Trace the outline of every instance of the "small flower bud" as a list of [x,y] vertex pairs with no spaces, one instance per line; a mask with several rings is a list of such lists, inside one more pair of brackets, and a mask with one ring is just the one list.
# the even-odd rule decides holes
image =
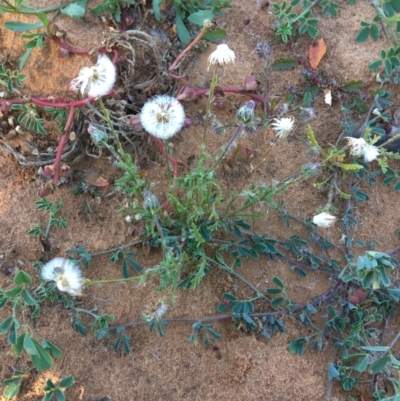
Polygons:
[[257,89],[258,85],[258,84],[255,78],[253,77],[246,77],[243,84],[243,90],[250,91],[254,91]]
[[108,143],[108,135],[104,132],[98,129],[92,125],[89,125],[88,130],[89,133],[93,142],[96,146],[101,147]]
[[151,191],[147,190],[143,193],[144,199],[143,207],[146,209],[155,209],[159,207],[161,207],[157,198]]
[[253,100],[251,100],[247,102],[236,112],[236,117],[239,122],[244,123],[246,124],[250,122],[254,119],[254,115],[255,103]]
[[140,121],[140,114],[138,115],[136,115],[132,117],[131,116],[130,123],[134,130],[138,132],[141,131],[142,131],[143,127]]

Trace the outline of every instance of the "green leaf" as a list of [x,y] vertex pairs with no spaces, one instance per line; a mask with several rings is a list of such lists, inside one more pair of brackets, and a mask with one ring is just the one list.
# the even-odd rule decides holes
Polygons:
[[22,291],[22,287],[18,286],[19,287],[15,287],[9,290],[4,292],[4,295],[8,298],[14,298],[19,295]]
[[19,379],[13,380],[11,383],[7,384],[4,390],[3,394],[6,398],[10,400],[11,399],[17,394],[20,388],[22,380],[20,377]]
[[192,23],[200,26],[203,27],[204,23],[205,20],[209,20],[211,21],[214,17],[214,12],[211,8],[210,10],[200,10],[192,14],[188,17],[188,20]]
[[53,367],[54,363],[49,353],[39,344],[34,340],[31,341],[33,341],[38,353],[37,355],[31,355],[31,358],[33,363],[38,370],[42,371],[47,370]]
[[49,349],[52,356],[56,358],[60,358],[62,355],[62,350],[53,343],[47,340],[44,340],[42,343],[42,347],[45,349]]
[[233,294],[229,293],[224,293],[223,295],[223,299],[225,299],[231,301],[236,301],[236,297]]
[[370,33],[370,28],[371,27],[367,26],[363,28],[358,32],[358,33],[355,39],[357,43],[361,43],[367,41],[368,38]]
[[289,344],[288,347],[289,351],[293,354],[303,355],[304,353],[304,345],[305,339],[303,338],[298,338]]
[[226,37],[226,32],[224,29],[220,28],[217,28],[212,31],[209,31],[204,34],[203,38],[211,42],[216,42],[224,40]]
[[359,80],[357,81],[351,81],[345,84],[341,89],[346,92],[350,93],[355,92],[361,91],[364,85],[363,81]]
[[0,334],[2,334],[6,333],[9,329],[11,325],[13,322],[13,318],[11,315],[4,320],[3,321],[0,325]]
[[22,270],[20,270],[16,275],[14,278],[14,284],[18,285],[23,284],[30,284],[32,280],[30,276],[27,273]]
[[366,356],[359,361],[357,363],[354,367],[355,370],[361,373],[365,371],[368,365],[369,357],[368,355],[364,355]]
[[53,383],[51,379],[48,379],[46,383],[46,385],[44,389],[46,390],[44,391],[54,390],[56,387],[54,383]]
[[28,333],[26,333],[26,334],[23,341],[23,347],[28,354],[31,355],[38,355],[38,351],[35,345],[35,343],[34,341]]
[[153,4],[152,2],[153,8],[153,12],[155,17],[157,21],[160,21],[161,17],[160,8],[161,3],[162,5],[163,0],[153,0]]
[[272,280],[274,284],[281,288],[284,288],[284,284],[283,283],[279,278],[275,276]]
[[330,382],[332,379],[340,377],[340,373],[339,372],[333,363],[331,361],[328,366],[328,378]]
[[81,0],[74,3],[68,4],[68,6],[61,9],[61,13],[64,14],[71,16],[69,17],[77,18],[81,18],[85,15],[86,7],[87,0]]
[[[18,330],[19,324],[15,317],[14,320],[10,327],[8,336],[7,337],[8,341],[12,344],[16,344],[17,340],[17,330],[16,332],[17,328]],[[18,327],[16,327],[17,325]]]
[[44,396],[42,401],[51,401],[51,400],[53,396],[53,392],[50,392],[48,393]]
[[378,28],[376,24],[372,24],[371,27],[371,32],[370,30],[371,35],[371,38],[375,41],[379,39],[380,33]]
[[380,373],[378,372],[382,371],[390,359],[390,357],[386,355],[386,356],[383,357],[377,360],[371,365],[370,372],[373,374]]
[[61,9],[61,13],[65,14],[71,17],[77,18],[81,18],[84,17],[87,0],[81,0],[74,3],[72,3]]
[[278,297],[280,298],[275,298],[275,299],[271,301],[271,306],[276,307],[280,306],[278,305],[285,299],[282,297]]
[[18,358],[19,357],[21,353],[23,348],[24,338],[26,334],[27,333],[24,333],[19,336],[18,337],[15,343],[14,345],[13,343],[13,353],[16,358]]
[[33,23],[26,23],[15,21],[8,21],[4,23],[5,27],[15,32],[21,32],[28,31],[40,28],[44,26],[43,22]]
[[30,306],[34,306],[38,304],[37,303],[36,301],[27,289],[24,289],[23,293],[23,297],[26,304]]
[[56,399],[58,401],[65,401],[66,399],[66,398],[64,394],[61,389],[57,388],[55,391]]
[[278,288],[268,288],[266,291],[267,294],[273,295],[278,294],[282,292],[282,290]]
[[59,382],[59,386],[64,388],[68,388],[72,386],[74,383],[74,377],[72,376],[66,376]]
[[370,70],[373,71],[377,69],[381,66],[382,62],[382,60],[377,60],[373,62],[368,66],[369,71]]
[[19,66],[19,70],[23,71],[22,70],[24,67],[26,63],[34,48],[32,47],[33,48],[28,48],[27,50],[21,58],[20,61]]
[[298,64],[297,60],[292,58],[287,59],[281,58],[276,60],[272,63],[272,69],[276,71],[284,71],[289,70],[295,68]]
[[177,12],[176,17],[176,21],[177,33],[180,40],[183,44],[187,44],[190,40],[190,35],[188,30],[184,24],[181,16],[179,12]]

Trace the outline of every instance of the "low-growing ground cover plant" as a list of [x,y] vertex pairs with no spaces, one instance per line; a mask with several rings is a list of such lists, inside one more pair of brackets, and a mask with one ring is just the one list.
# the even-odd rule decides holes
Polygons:
[[[0,324],[0,332],[6,336],[16,358],[24,352],[31,358],[32,369],[16,372],[5,383],[4,396],[13,399],[30,370],[47,371],[62,354],[61,348],[47,340],[35,338],[27,319],[28,313],[40,317],[44,305],[59,304],[72,313],[71,321],[78,334],[87,335],[87,316],[94,320],[90,328],[98,340],[113,339],[114,350],[127,354],[131,351],[131,327],[146,325],[163,337],[172,323],[188,323],[188,342],[209,344],[222,339],[214,325],[217,321],[230,321],[234,329],[266,338],[285,331],[284,317],[289,316],[304,325],[304,335],[290,340],[287,351],[302,356],[308,347],[321,351],[327,342],[334,344],[335,352],[326,372],[330,382],[337,380],[346,392],[365,382],[371,383],[373,400],[394,400],[399,397],[398,378],[399,359],[394,350],[398,336],[387,340],[382,329],[397,312],[400,288],[392,272],[397,268],[399,247],[384,252],[374,244],[357,238],[354,228],[360,223],[355,206],[369,200],[368,189],[381,179],[393,188],[394,197],[400,189],[395,164],[400,157],[391,94],[385,88],[397,79],[398,53],[394,46],[369,68],[384,67],[376,79],[380,89],[362,95],[363,83],[354,80],[340,86],[317,70],[326,49],[322,40],[312,42],[308,56],[300,55],[290,45],[293,38],[304,33],[317,38],[317,20],[310,17],[316,2],[304,5],[304,11],[298,14],[293,12],[298,2],[273,4],[274,26],[272,44],[261,40],[254,51],[264,62],[264,82],[260,83],[243,72],[244,85],[224,86],[222,71],[234,68],[239,55],[226,43],[218,44],[208,59],[208,88],[196,88],[178,68],[202,40],[215,33],[216,27],[210,22],[217,10],[228,5],[223,2],[192,3],[186,7],[177,2],[175,13],[178,36],[184,45],[167,66],[159,59],[154,39],[146,32],[127,29],[130,11],[140,6],[132,2],[108,2],[98,5],[93,13],[110,13],[124,32],[115,34],[105,46],[97,48],[97,64],[82,68],[69,85],[69,96],[21,97],[14,86],[22,88],[24,75],[1,64],[0,83],[8,92],[0,101],[0,110],[10,121],[8,128],[25,129],[44,135],[44,118],[56,120],[63,126],[54,159],[41,159],[43,184],[35,207],[50,214],[45,230],[37,223],[28,233],[40,239],[45,251],[45,259],[35,264],[39,284],[23,269],[15,275],[12,286],[0,291],[0,307],[9,314]],[[92,156],[106,155],[119,168],[119,176],[112,185],[125,201],[119,211],[128,223],[135,223],[136,239],[113,249],[92,253],[87,250],[91,243],[79,244],[65,254],[53,255],[58,249],[47,241],[51,227],[68,230],[67,219],[59,215],[63,202],[51,202],[46,198],[71,176],[65,149],[72,132],[80,125]],[[122,285],[131,281],[143,285],[154,279],[162,294],[153,309],[142,312],[143,320],[114,324],[114,316],[81,307],[80,300],[89,286]],[[169,310],[179,307],[179,291],[199,289],[213,270],[220,270],[240,281],[252,295],[242,298],[230,292],[222,292],[215,316],[168,318]],[[264,291],[239,271],[249,259],[284,263],[301,278],[316,272],[329,278],[330,286],[325,292],[302,304],[291,297],[287,282],[275,275]],[[153,58],[157,77],[141,90],[167,82],[170,90],[143,96],[139,112],[126,115],[128,109],[119,96],[127,92],[127,74],[135,65],[135,45],[144,46]],[[254,172],[268,161],[276,148],[295,137],[308,149],[310,161],[288,177],[270,184],[257,182]],[[194,162],[179,159],[168,141],[193,124],[188,105],[202,97],[206,99],[203,136]],[[314,104],[319,95],[330,106],[333,99],[340,103],[343,132],[335,143],[327,144],[313,128]],[[284,194],[300,182],[325,192],[325,203],[311,215],[297,218],[283,200]],[[164,190],[160,191],[158,184],[147,179],[136,154],[127,150],[138,137],[151,149],[155,146],[165,158]],[[278,96],[271,96],[268,85],[273,75],[298,65],[303,67],[304,85]],[[120,262],[122,273],[114,278],[86,278],[95,257],[108,253],[113,263]],[[244,162],[249,166],[245,186],[228,189],[222,182],[220,171],[230,169]],[[258,229],[256,221],[266,217],[266,210],[273,210],[281,216],[282,227],[289,228],[291,234],[278,236]],[[265,152],[254,166],[251,162],[252,150],[243,146],[241,140],[267,131],[269,140]],[[44,400],[65,399],[64,391],[75,382],[70,375],[55,384],[52,380],[46,382]],[[159,253],[159,262],[151,266],[142,266],[131,249],[139,244]],[[224,108],[220,100],[228,94],[237,94],[240,104],[228,121],[222,121],[217,111]],[[50,11],[34,10],[21,4],[4,2],[7,10],[37,14],[50,36],[52,23],[42,16]],[[81,181],[73,193],[101,198],[98,190],[110,184],[101,180],[94,185]],[[288,45],[294,58],[273,60],[274,43],[281,40]],[[73,17],[85,10],[85,2],[78,1],[57,9]],[[225,144],[213,157],[210,147],[210,135],[223,135]],[[331,239],[327,230],[338,224],[343,226],[342,240],[337,243]],[[55,35],[54,41],[77,56],[89,51],[70,48]],[[335,16],[337,8],[334,3],[324,3],[323,14]],[[182,21],[188,16],[188,21],[201,27],[192,36]],[[162,2],[154,1],[152,7],[156,20],[160,19]],[[295,135],[296,125],[305,119],[308,124],[299,137]],[[10,130],[4,136],[4,150],[12,150]],[[360,121],[351,120],[354,108],[365,114]],[[394,15],[385,15],[382,23],[391,24]],[[382,381],[392,387],[385,392],[380,385]],[[115,103],[122,107],[124,116],[118,115]],[[373,23],[369,28],[374,40],[376,27]],[[326,400],[332,397],[328,386]],[[31,162],[20,155],[19,161]],[[78,112],[85,116],[81,124]],[[302,227],[300,236],[294,227]]]

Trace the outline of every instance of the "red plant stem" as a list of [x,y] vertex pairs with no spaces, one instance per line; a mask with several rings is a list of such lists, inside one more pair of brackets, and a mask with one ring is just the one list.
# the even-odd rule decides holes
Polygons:
[[180,61],[181,61],[185,54],[189,52],[194,45],[200,41],[200,40],[208,30],[205,28],[203,28],[195,39],[184,49],[176,59],[173,64],[169,67],[168,72],[170,72],[174,70],[177,66]]
[[69,112],[68,118],[64,129],[64,132],[58,144],[55,162],[54,168],[55,167],[53,176],[52,181],[53,184],[57,184],[58,180],[61,161],[62,153],[63,153],[63,149],[68,138],[71,127],[73,122],[74,114],[74,108],[75,107],[71,106]]
[[[179,165],[188,167],[186,163],[173,157],[172,155],[168,154],[168,159],[171,163],[173,166],[173,177],[174,179],[178,177],[178,171]],[[163,141],[159,138],[154,136],[153,137],[161,153],[165,155],[167,153],[166,152]]]
[[119,51],[117,49],[113,49],[114,56],[113,57],[112,62],[115,66],[119,58]]
[[51,36],[52,40],[60,46],[61,48],[66,50],[71,53],[78,54],[87,54],[91,52],[93,50],[91,49],[78,49],[71,46],[62,41],[56,36]]
[[60,108],[81,107],[86,105],[86,102],[92,102],[96,99],[93,97],[89,97],[81,100],[63,103],[53,103],[46,101],[44,101],[39,98],[32,98],[30,101],[35,104],[41,106],[45,107]]

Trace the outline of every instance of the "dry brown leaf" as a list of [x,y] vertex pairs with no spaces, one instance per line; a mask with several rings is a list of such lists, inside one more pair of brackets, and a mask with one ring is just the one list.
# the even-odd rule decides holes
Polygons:
[[324,41],[322,38],[315,41],[310,45],[309,50],[309,58],[310,64],[313,69],[317,69],[320,62],[322,58],[326,52],[326,46]]
[[102,187],[106,187],[110,184],[109,183],[107,180],[100,176],[100,177],[97,178],[95,184],[94,184],[95,186],[100,188]]

